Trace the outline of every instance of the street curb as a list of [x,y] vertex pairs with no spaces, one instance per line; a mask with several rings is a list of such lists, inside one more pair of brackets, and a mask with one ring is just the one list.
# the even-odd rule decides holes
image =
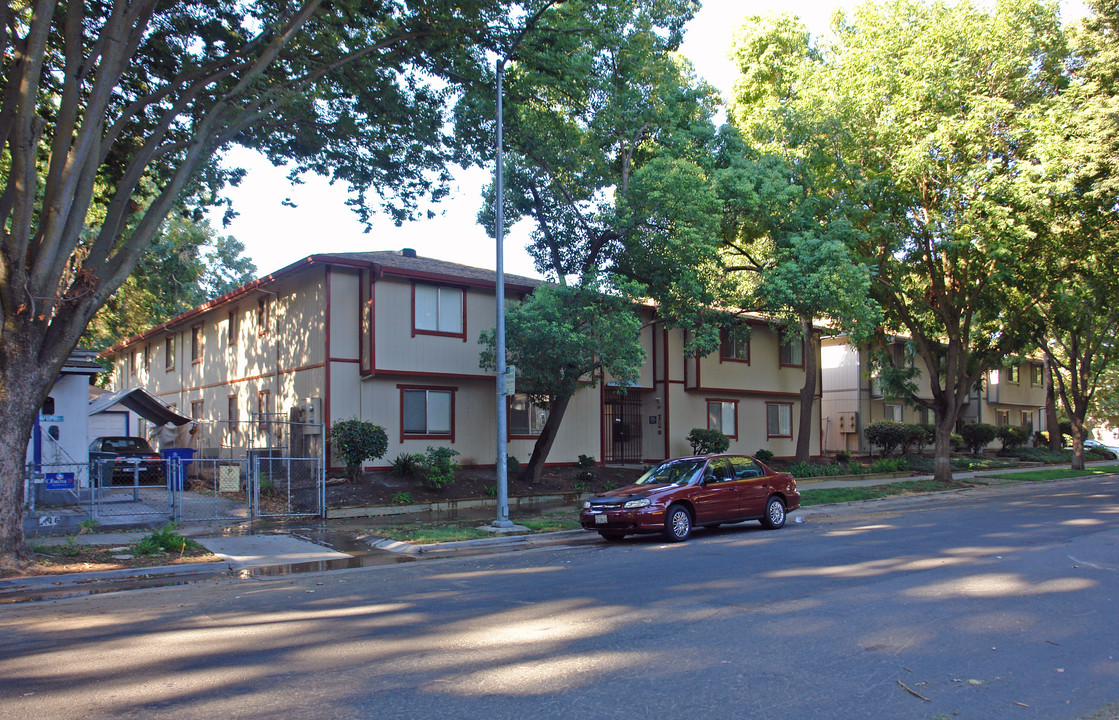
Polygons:
[[30,601],[56,599],[81,594],[104,593],[140,587],[152,587],[194,583],[231,576],[232,569],[229,563],[224,561],[98,571],[84,573],[62,573],[0,579],[0,605]]

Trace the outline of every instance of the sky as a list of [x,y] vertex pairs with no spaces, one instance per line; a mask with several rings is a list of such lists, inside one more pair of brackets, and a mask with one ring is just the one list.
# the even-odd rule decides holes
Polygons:
[[[240,186],[226,191],[238,216],[227,228],[221,228],[220,212],[211,214],[211,223],[223,234],[232,235],[245,244],[245,254],[253,260],[260,274],[269,273],[314,253],[415,249],[419,255],[489,269],[496,268],[495,242],[476,221],[484,186],[492,178],[492,166],[455,171],[455,183],[450,197],[432,207],[437,217],[394,226],[388,219],[375,219],[369,233],[345,204],[347,189],[344,184],[331,185],[325,178],[308,174],[301,185],[293,187],[286,178],[286,169],[274,167],[258,154],[237,147],[225,156],[226,164],[243,167],[249,172]],[[728,96],[736,73],[727,55],[734,32],[744,16],[772,12],[789,12],[801,16],[814,37],[826,33],[834,10],[859,4],[841,0],[708,0],[688,26],[681,52],[692,62],[698,74]],[[525,249],[531,228],[526,220],[507,229],[505,239],[504,272],[539,278]],[[1061,2],[1065,18],[1082,16],[1085,12],[1078,0]]]

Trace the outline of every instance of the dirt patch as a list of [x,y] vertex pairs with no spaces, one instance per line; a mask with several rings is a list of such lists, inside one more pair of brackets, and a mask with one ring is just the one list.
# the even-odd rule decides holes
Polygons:
[[[326,501],[329,508],[360,507],[496,497],[496,477],[493,469],[460,469],[456,474],[455,482],[442,490],[432,490],[425,487],[417,478],[393,476],[386,471],[366,473],[357,481],[349,481],[343,478],[327,479]],[[630,484],[644,471],[644,466],[616,467],[610,466],[585,470],[575,467],[546,468],[538,482],[526,483],[510,474],[507,487],[509,496],[528,496],[551,495],[578,492],[600,492]]]
[[53,547],[50,553],[34,552],[32,557],[34,564],[24,571],[0,570],[0,578],[10,578],[72,573],[97,572],[109,570],[142,568],[205,562],[216,562],[222,559],[204,549],[187,549],[183,553],[120,557],[120,548],[107,548],[77,544],[63,548]]

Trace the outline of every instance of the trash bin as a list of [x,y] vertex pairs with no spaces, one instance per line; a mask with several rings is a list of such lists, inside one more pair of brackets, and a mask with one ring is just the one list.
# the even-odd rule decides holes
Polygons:
[[194,448],[169,448],[161,450],[161,455],[164,459],[170,488],[178,490],[189,489],[190,485],[186,478],[186,468],[192,463],[195,452]]

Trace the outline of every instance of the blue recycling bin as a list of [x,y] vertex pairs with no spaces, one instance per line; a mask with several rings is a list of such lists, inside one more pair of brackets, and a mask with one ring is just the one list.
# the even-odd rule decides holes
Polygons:
[[[167,461],[165,465],[167,469],[168,479],[171,488],[177,490],[189,489],[189,482],[185,481],[186,469],[192,462],[196,451],[192,448],[168,448],[161,450],[161,456]],[[175,462],[176,458],[181,462]]]

